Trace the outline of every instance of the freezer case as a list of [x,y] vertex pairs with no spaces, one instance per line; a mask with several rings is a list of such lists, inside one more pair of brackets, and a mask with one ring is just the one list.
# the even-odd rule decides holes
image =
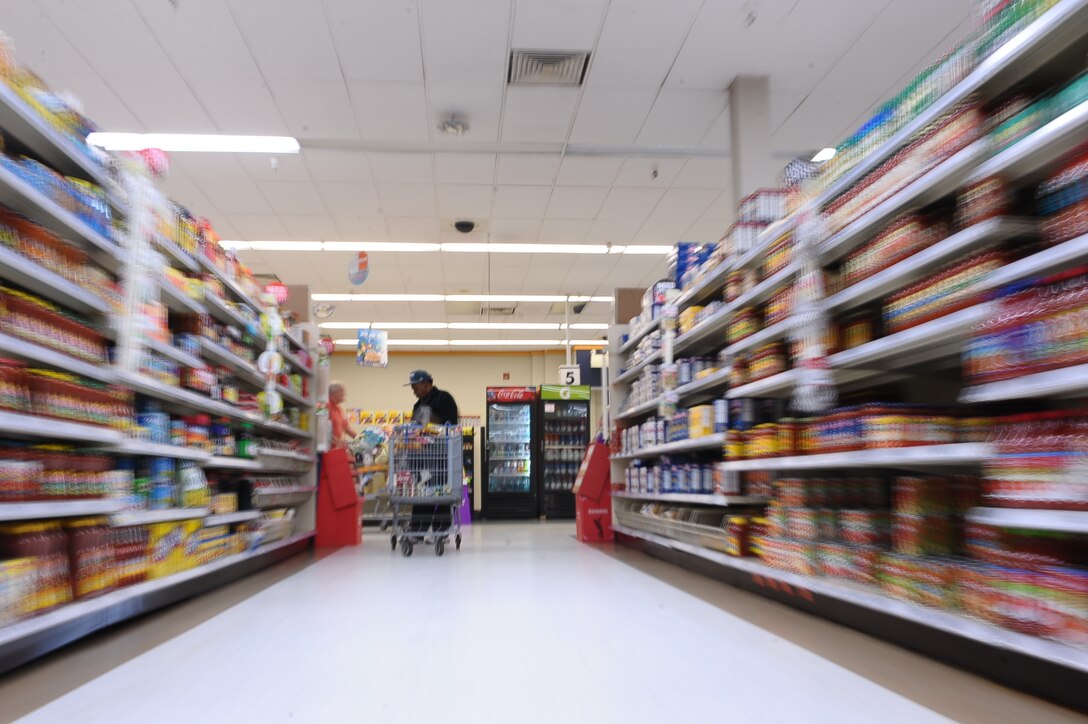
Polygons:
[[525,518],[538,516],[538,495],[536,453],[536,408],[537,396],[535,388],[488,388],[486,438],[484,449],[482,514],[488,518]]
[[575,514],[575,497],[572,490],[581,463],[590,439],[590,388],[586,386],[542,386],[540,392],[540,422],[541,514],[551,518],[573,518]]

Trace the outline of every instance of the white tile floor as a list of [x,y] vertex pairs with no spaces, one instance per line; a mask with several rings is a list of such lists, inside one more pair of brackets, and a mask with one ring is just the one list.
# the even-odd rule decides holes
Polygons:
[[[410,560],[390,552],[387,537],[368,530],[364,547],[337,551],[269,585],[267,575],[258,592],[212,614],[187,612],[185,603],[154,619],[135,623],[0,684],[0,719],[4,719],[5,699],[14,705],[32,692],[48,702],[20,721],[51,722],[525,722],[805,721],[884,722],[1062,720],[1068,713],[848,630],[790,610],[625,549],[595,548],[574,542],[571,524],[476,525],[468,530],[464,548],[437,559],[431,550],[418,550]],[[186,616],[196,619],[119,660],[113,669],[104,666],[114,647],[142,635],[140,629]],[[104,667],[99,676],[65,686],[61,670],[66,655]]]

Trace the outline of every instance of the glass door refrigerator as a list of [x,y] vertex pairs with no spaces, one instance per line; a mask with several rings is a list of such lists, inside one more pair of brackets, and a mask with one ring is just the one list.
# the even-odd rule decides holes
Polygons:
[[541,515],[553,518],[573,518],[575,514],[575,499],[572,489],[581,463],[590,439],[590,386],[569,386],[545,385],[540,388],[541,450]]
[[511,387],[487,388],[487,407],[486,438],[484,446],[482,514],[488,518],[508,518],[537,517],[538,505],[536,450],[536,414],[537,388]]

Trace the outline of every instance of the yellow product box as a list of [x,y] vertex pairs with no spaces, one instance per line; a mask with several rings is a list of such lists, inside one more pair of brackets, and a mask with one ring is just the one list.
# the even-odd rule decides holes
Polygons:
[[211,506],[212,512],[216,514],[223,514],[237,512],[238,508],[238,501],[236,493],[218,493],[212,497]]
[[678,318],[678,323],[679,331],[683,333],[688,331],[695,326],[698,315],[703,311],[704,307],[700,306],[691,306],[682,311]]
[[709,405],[701,405],[689,409],[688,413],[689,421],[689,438],[698,438],[712,435],[714,430],[714,413],[713,406]]
[[197,520],[153,524],[149,526],[149,560],[148,578],[160,578],[191,568],[189,547],[194,533],[200,529],[201,521]]

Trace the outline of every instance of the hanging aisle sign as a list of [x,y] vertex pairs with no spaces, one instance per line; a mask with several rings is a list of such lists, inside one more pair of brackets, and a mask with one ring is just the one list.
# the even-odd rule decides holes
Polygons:
[[367,252],[361,250],[353,260],[349,269],[348,276],[349,280],[352,284],[357,286],[363,284],[369,276],[369,261]]
[[384,368],[388,366],[388,332],[383,330],[361,329],[358,332],[358,341],[356,357],[357,365],[362,366]]
[[591,389],[589,385],[584,386],[550,385],[542,385],[540,389],[541,399],[546,400],[591,400]]
[[576,386],[581,384],[581,367],[578,365],[559,365],[559,381],[561,385],[571,386],[572,385]]

